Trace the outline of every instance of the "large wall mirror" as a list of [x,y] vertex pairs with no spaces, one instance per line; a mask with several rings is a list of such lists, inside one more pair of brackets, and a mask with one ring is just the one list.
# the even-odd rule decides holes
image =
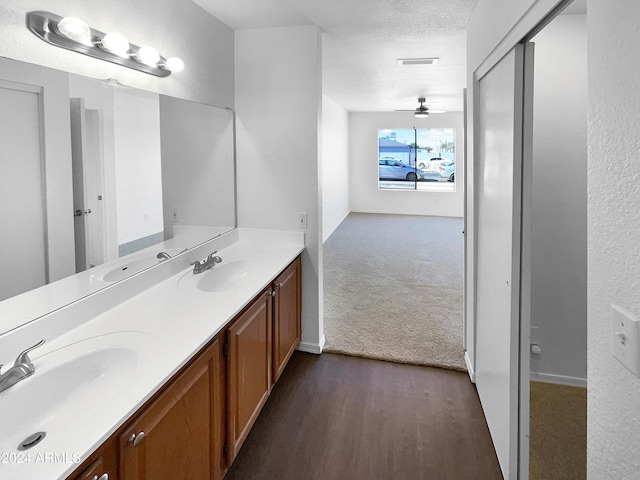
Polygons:
[[[0,246],[0,334],[165,260],[185,250],[236,228],[234,114],[230,110],[125,87],[112,82],[98,80],[0,57],[0,212],[3,222]],[[25,293],[40,289],[47,292],[45,302],[29,301]],[[4,324],[6,317],[14,317],[9,324]]]

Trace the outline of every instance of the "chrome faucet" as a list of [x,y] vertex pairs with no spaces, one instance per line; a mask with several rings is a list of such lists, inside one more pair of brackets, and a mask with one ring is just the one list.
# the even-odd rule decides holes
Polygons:
[[217,251],[213,251],[215,252],[210,253],[205,261],[196,261],[190,264],[194,266],[193,274],[199,274],[205,271],[210,269],[218,263],[222,263],[222,258],[216,255]]
[[157,259],[159,259],[161,263],[162,262],[172,257],[167,253],[162,251],[157,254]]
[[[34,349],[39,347],[45,343],[44,339],[34,345],[28,348],[19,354],[13,366],[4,373],[0,374],[0,392],[4,391],[25,378],[31,375],[35,372],[35,367],[27,354]],[[4,365],[0,365],[0,371],[3,366]]]

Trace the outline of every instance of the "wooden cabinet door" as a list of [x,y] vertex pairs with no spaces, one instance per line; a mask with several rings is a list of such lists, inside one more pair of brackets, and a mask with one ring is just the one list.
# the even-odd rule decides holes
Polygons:
[[272,300],[271,291],[267,290],[260,295],[230,327],[227,332],[228,345],[227,376],[228,399],[227,403],[228,451],[228,465],[232,462],[249,432],[269,395],[271,386]]
[[120,479],[128,480],[216,479],[220,473],[219,459],[216,467],[216,451],[220,450],[220,445],[216,445],[215,405],[219,405],[216,398],[216,382],[220,382],[220,343],[217,339],[200,355],[146,408],[132,421],[119,437],[120,461]]
[[273,383],[277,381],[285,367],[291,355],[298,345],[301,337],[301,267],[300,256],[274,281],[274,290],[276,294],[274,298],[273,371]]
[[69,480],[118,480],[117,444],[113,438],[112,441],[108,441],[95,452],[79,467],[80,473],[75,473],[69,477]]

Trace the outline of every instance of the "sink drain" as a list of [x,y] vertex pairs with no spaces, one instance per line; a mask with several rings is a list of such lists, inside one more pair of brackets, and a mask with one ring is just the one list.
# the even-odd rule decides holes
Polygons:
[[38,432],[31,435],[21,442],[18,447],[18,450],[21,451],[27,450],[33,447],[42,441],[46,437],[46,432]]

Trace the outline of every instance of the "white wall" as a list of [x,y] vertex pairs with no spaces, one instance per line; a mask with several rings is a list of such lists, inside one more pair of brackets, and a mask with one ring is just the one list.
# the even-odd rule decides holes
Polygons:
[[[423,215],[463,217],[463,201],[464,169],[463,146],[464,137],[462,113],[456,112],[432,115],[426,119],[415,119],[412,113],[400,113],[396,112],[378,113],[352,112],[349,116],[349,182],[351,211],[375,213]],[[379,175],[378,168],[378,129],[387,128],[395,129],[402,128],[420,128],[456,128],[456,173],[455,192],[404,191],[394,190],[378,190]]]
[[349,197],[349,117],[348,112],[330,98],[323,94],[322,107],[322,152],[321,173],[320,177],[322,185],[322,241],[324,242],[339,225],[350,212]]
[[322,292],[321,195],[319,183],[321,131],[321,33],[316,26],[240,30],[236,32],[235,78],[237,122],[238,226],[284,230],[297,230],[297,213],[307,213],[308,219],[305,235],[306,250],[303,254],[302,337],[301,349],[320,352],[323,344],[322,309]]
[[174,237],[174,222],[173,211],[177,209],[177,221],[175,225],[186,226],[212,226],[219,227],[221,231],[233,229],[235,225],[235,184],[230,180],[234,177],[233,112],[203,104],[160,95],[160,114],[162,173],[162,186],[165,240]]
[[533,379],[586,384],[587,324],[587,210],[587,122],[586,15],[561,15],[544,28],[535,38],[533,154],[533,166],[531,262],[532,266],[531,325],[537,327],[537,340],[542,349],[542,355],[531,354],[531,371]]
[[640,143],[640,102],[638,54],[640,39],[640,8],[635,0],[587,0],[589,130],[588,191],[588,364],[589,377],[588,400],[588,475],[590,479],[630,480],[640,478],[640,380],[612,357],[610,304],[617,304],[640,317],[640,169],[638,147]]
[[160,141],[160,116],[158,95],[129,89],[123,90],[114,90],[114,103],[115,173],[118,228],[118,246],[163,231],[162,184]]
[[[234,95],[233,72],[233,31],[190,0],[163,0],[160,5],[156,0],[104,0],[100,2],[89,2],[82,0],[5,0],[0,3],[0,56],[11,58],[102,79],[114,78],[127,85],[147,90],[216,105],[233,107]],[[103,32],[116,30],[125,35],[131,43],[139,45],[148,44],[154,46],[164,57],[179,56],[185,63],[185,71],[165,78],[160,78],[53,46],[47,44],[29,31],[25,26],[25,14],[31,11],[48,11],[60,16],[75,16],[83,19],[92,27]]]

